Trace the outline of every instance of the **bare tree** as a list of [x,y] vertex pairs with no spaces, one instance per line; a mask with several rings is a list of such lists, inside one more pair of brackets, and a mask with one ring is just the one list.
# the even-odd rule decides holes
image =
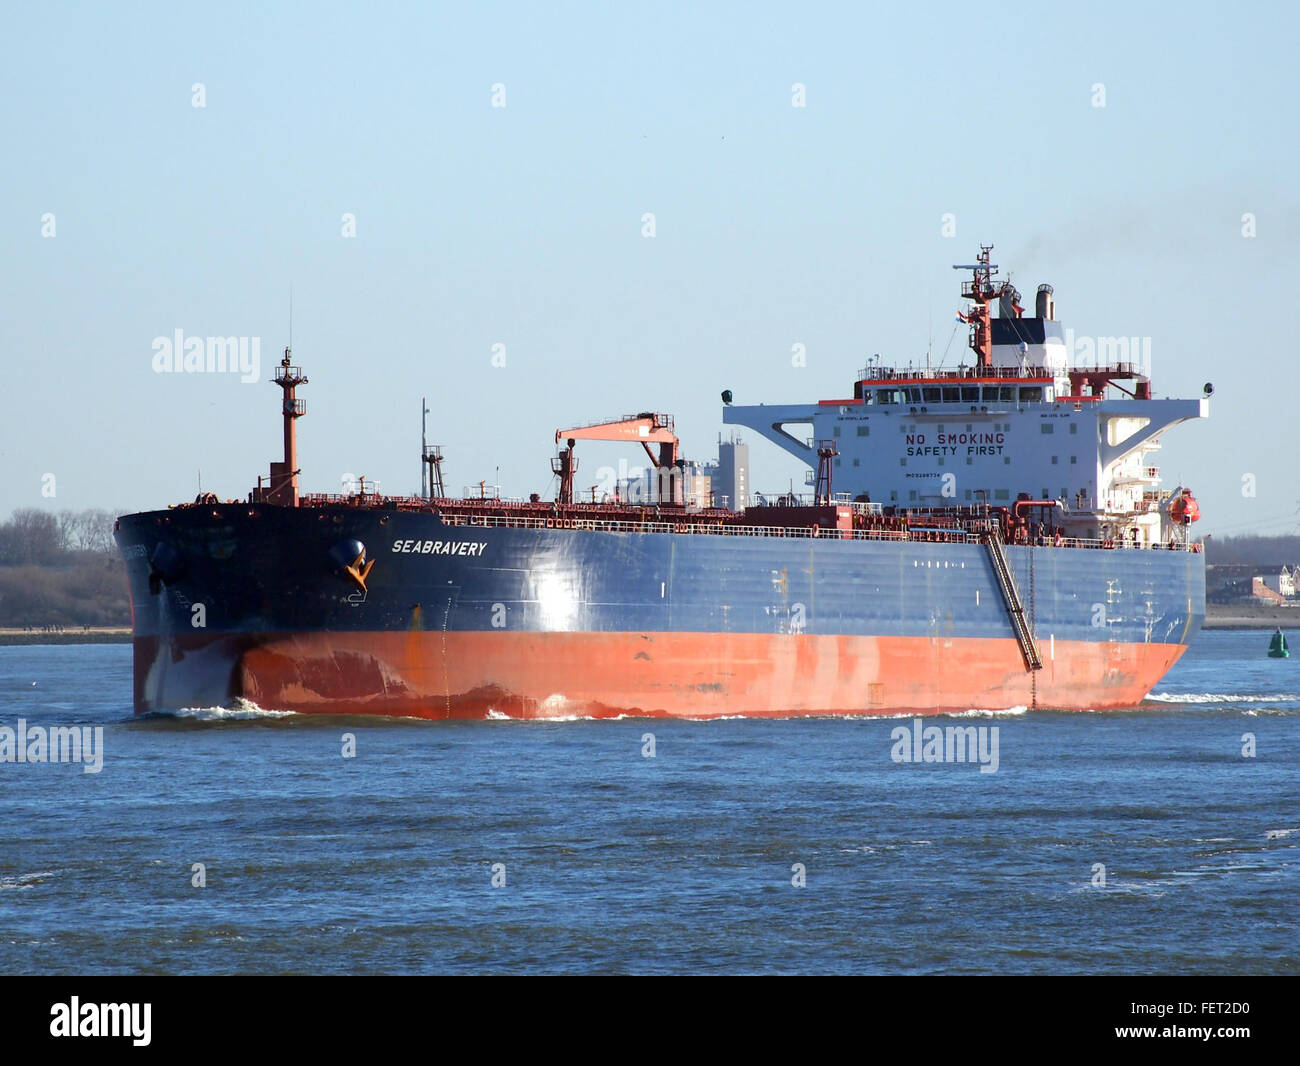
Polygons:
[[65,510],[58,513],[58,549],[61,553],[73,550],[75,546],[75,533],[78,516],[76,512]]
[[115,549],[113,534],[115,516],[113,512],[97,510],[50,512],[29,508],[15,510],[7,522],[0,523],[0,566],[43,565],[59,564],[69,552],[113,553]]
[[115,519],[111,513],[103,510],[86,510],[75,514],[71,535],[72,547],[80,551],[108,552],[114,549],[112,530]]
[[60,554],[59,545],[61,538],[58,518],[52,513],[31,508],[15,510],[3,528],[3,561],[9,565],[37,564],[47,565],[56,561]]
[[98,552],[110,552],[114,550],[115,544],[112,534],[115,521],[114,515],[110,512],[102,510],[90,510],[85,513],[87,517],[86,550]]

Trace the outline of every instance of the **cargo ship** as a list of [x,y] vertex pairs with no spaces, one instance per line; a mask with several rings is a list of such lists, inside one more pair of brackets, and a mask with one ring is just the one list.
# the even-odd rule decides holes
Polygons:
[[[684,460],[672,417],[654,411],[556,431],[552,498],[505,499],[495,490],[453,498],[444,491],[441,448],[422,445],[422,494],[397,498],[360,486],[341,494],[300,494],[296,432],[307,379],[287,348],[273,380],[282,391],[283,456],[241,501],[204,494],[191,502],[119,518],[114,534],[128,568],[134,634],[134,705],[137,713],[248,702],[266,710],[439,719],[911,715],[1020,708],[1109,709],[1135,707],[1182,654],[1204,619],[1204,554],[1189,532],[1200,511],[1189,488],[1163,489],[1151,458],[1165,429],[1208,414],[1208,400],[1156,399],[1145,364],[1096,352],[1081,361],[1055,315],[1054,290],[1040,286],[1030,315],[983,245],[960,288],[971,353],[952,369],[867,365],[846,397],[805,404],[739,405],[724,391],[723,422],[751,431],[807,464],[809,493],[758,494],[734,437],[718,465],[705,468]],[[589,439],[640,444],[649,458],[646,492],[625,484],[588,501],[575,499],[576,445]]]

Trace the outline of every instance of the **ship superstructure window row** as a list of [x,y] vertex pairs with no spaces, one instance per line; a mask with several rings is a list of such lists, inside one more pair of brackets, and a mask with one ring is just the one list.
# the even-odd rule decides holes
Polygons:
[[971,386],[949,387],[935,387],[879,388],[873,391],[867,390],[863,392],[863,403],[883,405],[958,403],[1002,403],[1007,404],[1042,403],[1044,398],[1043,386]]

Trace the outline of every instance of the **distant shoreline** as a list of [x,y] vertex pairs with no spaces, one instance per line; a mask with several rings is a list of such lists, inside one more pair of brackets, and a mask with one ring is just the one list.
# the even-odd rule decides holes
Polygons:
[[20,627],[10,627],[0,628],[0,646],[60,645],[89,644],[130,643],[132,636],[131,627],[91,627],[87,629],[70,626],[61,631],[26,630]]
[[1202,628],[1208,630],[1266,630],[1271,631],[1278,628],[1300,630],[1300,610],[1284,608],[1261,612],[1230,606],[1220,606],[1210,605]]

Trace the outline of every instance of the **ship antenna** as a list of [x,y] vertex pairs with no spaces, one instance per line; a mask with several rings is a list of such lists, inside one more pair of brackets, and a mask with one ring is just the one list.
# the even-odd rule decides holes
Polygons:
[[427,415],[429,411],[426,397],[421,397],[422,415],[421,453],[422,457],[421,470],[421,497],[429,499],[428,478],[428,468],[425,464],[425,458],[428,454],[427,437]]

